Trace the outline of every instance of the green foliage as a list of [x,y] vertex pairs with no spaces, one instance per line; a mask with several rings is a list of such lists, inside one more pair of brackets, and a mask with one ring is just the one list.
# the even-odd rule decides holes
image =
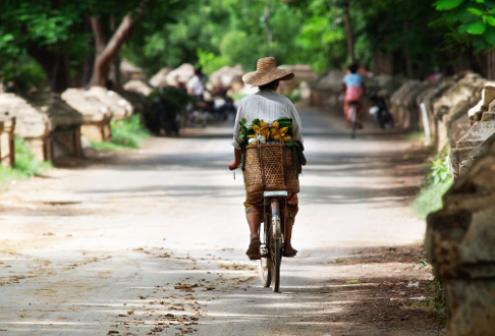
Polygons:
[[495,1],[489,0],[439,0],[435,2],[435,8],[442,13],[442,21],[449,26],[456,30],[454,36],[460,39],[465,38],[469,44],[473,46],[479,51],[493,48],[495,44]]
[[21,137],[15,137],[15,165],[13,168],[0,166],[0,185],[12,181],[26,178],[41,174],[52,166],[49,162],[37,160],[27,144]]
[[205,50],[198,49],[197,52],[198,60],[198,64],[201,68],[205,74],[209,75],[222,67],[229,64],[229,63],[225,55],[218,56],[211,52],[203,51]]
[[26,176],[32,176],[41,174],[44,171],[50,168],[51,164],[49,162],[37,160],[27,144],[22,138],[16,136],[15,143],[15,153],[16,157],[15,162],[15,170]]
[[147,22],[133,38],[131,43],[125,50],[125,55],[135,63],[149,69],[150,74],[165,65],[175,67],[182,63],[187,62],[202,66],[208,74],[226,64],[232,65],[239,64],[248,70],[254,68],[256,58],[268,55],[276,56],[281,63],[309,63],[319,70],[324,70],[345,54],[343,29],[337,18],[340,13],[338,7],[332,7],[329,13],[327,1],[319,0],[311,0],[311,6],[293,6],[279,0],[257,1],[246,0],[236,1],[206,0],[192,0],[184,10],[184,14],[176,22],[156,23]]
[[413,208],[420,218],[426,218],[427,215],[432,212],[438,210],[442,207],[442,198],[445,193],[452,185],[452,176],[449,167],[449,158],[447,152],[444,150],[438,154],[432,161],[430,166],[429,173],[426,177],[421,189],[413,204]]
[[0,81],[3,81],[6,85],[8,91],[13,91],[22,93],[27,92],[34,87],[41,87],[47,85],[47,79],[45,73],[39,64],[25,54],[19,54],[15,60],[6,60],[4,64],[0,64]]
[[121,120],[112,122],[111,129],[111,142],[114,144],[121,145],[127,147],[134,148],[138,148],[141,144],[143,140],[149,137],[149,132],[145,129],[141,123],[139,114],[123,120]]
[[144,140],[150,136],[149,132],[145,129],[140,120],[140,115],[134,115],[132,117],[112,122],[111,127],[111,137],[110,142],[92,142],[91,147],[96,150],[105,151],[110,151],[119,150],[127,148],[139,148]]

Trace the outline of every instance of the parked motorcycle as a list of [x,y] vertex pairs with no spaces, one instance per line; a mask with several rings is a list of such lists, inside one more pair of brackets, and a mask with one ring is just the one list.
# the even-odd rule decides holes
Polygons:
[[370,107],[369,112],[377,123],[381,129],[390,128],[394,128],[394,121],[392,115],[388,109],[386,101],[384,97],[378,95],[374,95],[369,98],[373,105]]

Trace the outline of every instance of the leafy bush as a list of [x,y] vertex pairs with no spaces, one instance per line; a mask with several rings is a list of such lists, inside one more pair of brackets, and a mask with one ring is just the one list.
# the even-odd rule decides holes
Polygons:
[[141,123],[139,114],[123,120],[121,120],[112,122],[111,129],[112,134],[111,139],[112,143],[132,148],[138,148],[141,144],[143,140],[149,136],[149,132],[145,129]]
[[29,147],[25,141],[21,137],[16,137],[15,142],[15,156],[16,154],[15,170],[26,176],[32,176],[40,174],[51,167],[50,163],[45,161],[41,161],[37,160]]
[[139,148],[143,140],[149,136],[149,132],[145,129],[140,120],[140,115],[133,115],[135,116],[121,120],[111,122],[111,137],[110,142],[92,142],[91,147],[96,150],[105,151],[110,151],[128,148]]
[[452,177],[449,166],[449,158],[446,149],[438,154],[432,161],[429,169],[429,173],[426,177],[419,193],[414,202],[413,208],[420,218],[425,218],[429,213],[437,210],[442,207],[442,197],[452,184]]
[[37,160],[27,144],[21,137],[15,137],[15,152],[16,160],[14,168],[6,167],[0,167],[0,185],[13,180],[17,180],[41,174],[52,166],[49,162]]

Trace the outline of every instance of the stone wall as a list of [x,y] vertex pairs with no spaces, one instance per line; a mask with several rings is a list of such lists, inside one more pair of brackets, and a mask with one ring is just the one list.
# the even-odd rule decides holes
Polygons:
[[470,124],[468,113],[469,109],[477,103],[481,96],[481,90],[487,81],[480,76],[474,73],[469,72],[453,77],[454,83],[443,93],[441,97],[434,102],[433,107],[433,113],[439,124],[438,131],[438,139],[437,148],[440,149],[446,145],[450,148],[454,148],[458,140],[467,132],[471,125]]
[[344,75],[343,71],[336,70],[332,70],[318,77],[311,87],[311,91],[310,104],[314,106],[329,106],[333,108],[339,109],[340,107],[339,96],[341,92],[342,88],[342,79]]
[[448,336],[485,336],[494,335],[495,317],[495,246],[495,178],[495,135],[491,135],[484,143],[473,163],[454,184],[444,197],[442,209],[428,216],[426,239],[425,243],[429,261],[432,263],[435,275],[441,280],[444,286],[446,295],[446,306],[448,318]]
[[417,98],[422,92],[427,90],[435,84],[426,81],[422,82],[417,80],[406,80],[400,87],[400,88],[393,93],[390,98],[390,110],[394,118],[396,127],[404,129],[416,129],[420,128],[419,107],[417,103]]

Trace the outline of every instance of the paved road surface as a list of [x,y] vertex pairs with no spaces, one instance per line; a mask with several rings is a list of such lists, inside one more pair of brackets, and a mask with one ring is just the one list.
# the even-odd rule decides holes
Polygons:
[[213,127],[189,132],[189,136],[177,139],[151,138],[142,149],[78,169],[56,169],[48,177],[20,183],[0,194],[0,335],[358,335],[434,335],[429,325],[405,316],[402,323],[388,324],[386,313],[376,306],[381,286],[388,281],[426,280],[429,274],[416,263],[381,260],[370,262],[348,261],[376,247],[419,243],[422,239],[424,224],[409,212],[408,199],[419,181],[419,176],[402,152],[408,147],[407,142],[398,138],[362,136],[355,140],[350,140],[338,121],[313,111],[304,111],[303,116],[309,165],[302,176],[301,211],[295,229],[295,245],[300,251],[298,258],[283,261],[281,295],[260,287],[257,278],[256,265],[245,258],[244,251],[248,244],[248,230],[243,218],[243,198],[242,177],[238,174],[236,179],[224,168],[231,155],[229,127]]

